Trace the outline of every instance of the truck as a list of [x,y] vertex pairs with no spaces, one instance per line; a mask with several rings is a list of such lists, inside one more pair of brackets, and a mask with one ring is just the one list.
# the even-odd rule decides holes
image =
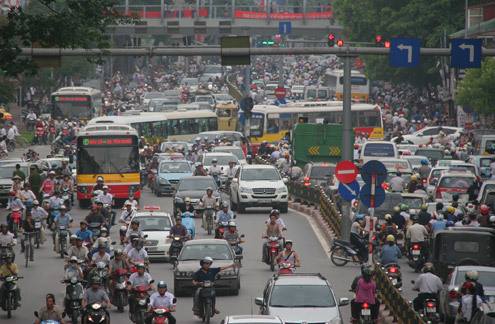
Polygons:
[[341,160],[342,152],[343,128],[341,124],[319,123],[299,123],[294,126],[291,135],[293,155],[297,166],[303,168],[306,163],[311,162],[323,162],[336,163]]

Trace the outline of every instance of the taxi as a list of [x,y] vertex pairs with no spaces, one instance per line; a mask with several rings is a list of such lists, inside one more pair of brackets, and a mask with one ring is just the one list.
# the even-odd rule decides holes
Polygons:
[[170,214],[165,212],[160,211],[160,206],[145,206],[142,211],[138,211],[132,220],[138,220],[140,225],[140,229],[145,237],[146,237],[144,245],[145,250],[147,251],[149,260],[161,260],[168,261],[169,257],[169,251],[171,240],[168,236],[170,235],[170,228],[174,225],[173,220]]

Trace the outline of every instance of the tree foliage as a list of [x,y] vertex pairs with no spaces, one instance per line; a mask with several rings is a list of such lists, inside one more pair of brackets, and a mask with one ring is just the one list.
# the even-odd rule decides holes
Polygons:
[[21,47],[87,48],[93,47],[104,48],[110,46],[105,32],[107,27],[120,23],[132,23],[135,18],[125,17],[117,12],[111,7],[117,2],[113,0],[32,0],[28,9],[12,8],[6,17],[0,20],[0,68],[6,75],[13,76],[26,72],[35,73],[37,68],[31,59],[19,56]]
[[[463,28],[464,20],[464,0],[458,0],[336,0],[334,4],[335,15],[339,23],[343,25],[346,37],[352,42],[374,42],[375,35],[382,35],[384,40],[394,37],[408,37],[421,39],[423,47],[440,47],[444,36]],[[365,56],[364,60],[366,64],[366,72],[371,79],[384,80],[395,82],[406,82],[420,86],[439,83],[439,73],[436,67],[438,58],[421,56],[421,66],[413,69],[405,69],[389,68],[388,58],[384,56]]]
[[493,114],[495,111],[495,60],[491,58],[488,58],[484,60],[480,69],[471,69],[467,70],[465,77],[459,84],[457,88],[457,92],[456,101],[461,105],[471,107],[476,111],[483,114]]

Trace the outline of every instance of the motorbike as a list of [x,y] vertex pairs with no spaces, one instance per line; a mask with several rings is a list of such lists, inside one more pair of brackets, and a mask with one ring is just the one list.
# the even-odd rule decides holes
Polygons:
[[93,303],[93,304],[87,306],[86,309],[86,321],[82,323],[91,324],[99,324],[103,323],[107,324],[111,323],[104,308],[101,304],[97,303]]
[[82,302],[84,291],[83,287],[83,283],[76,277],[72,277],[68,280],[64,280],[61,282],[66,284],[66,293],[64,303],[65,301],[65,312],[70,319],[72,323],[78,323],[78,320],[82,313]]
[[116,269],[113,274],[114,279],[113,280],[111,296],[111,303],[117,307],[118,312],[123,312],[126,305],[127,307],[128,301],[127,278],[128,271],[122,268],[120,269]]
[[124,226],[123,224],[119,230],[119,234],[121,246],[125,244],[126,235],[129,225],[127,222]]
[[401,252],[405,254],[405,236],[403,231],[402,230],[398,230],[396,237],[396,243],[399,248],[400,248]]
[[205,223],[205,230],[206,230],[208,235],[211,235],[213,228],[213,221],[215,210],[215,209],[213,206],[209,205],[207,206],[206,206],[204,211]]
[[210,324],[210,320],[213,316],[215,312],[215,306],[213,301],[215,296],[214,282],[209,281],[205,281],[200,289],[199,296],[199,317],[203,319],[201,320],[207,324]]
[[217,228],[215,230],[215,239],[222,239],[224,238],[224,234],[225,232],[228,228],[228,222],[220,222],[217,224]]
[[12,232],[17,239],[17,237],[18,233],[21,226],[22,216],[22,210],[18,209],[15,209],[14,211],[13,209],[10,215],[10,219],[12,226]]
[[101,231],[102,223],[97,222],[93,222],[88,224],[88,229],[93,233],[93,237],[96,238],[100,237]]
[[281,247],[279,242],[280,238],[281,237],[274,237],[274,236],[268,238],[268,247],[267,262],[270,266],[271,271],[275,270],[276,261],[276,257],[278,256]]
[[371,309],[371,305],[365,302],[366,303],[362,303],[360,312],[359,323],[362,324],[373,324],[374,322],[373,318],[372,320]]
[[44,127],[40,126],[36,128],[35,136],[34,140],[35,144],[42,145],[46,145],[45,132],[45,131]]
[[440,316],[438,312],[437,311],[437,300],[433,298],[429,298],[424,301],[423,307],[420,311],[420,316],[425,319],[426,322],[429,323],[435,324],[436,323],[440,323]]
[[175,264],[179,255],[182,249],[183,245],[183,241],[181,237],[179,236],[174,236],[171,242],[170,253],[169,258],[170,256],[170,263]]
[[293,274],[295,271],[295,267],[292,263],[288,262],[281,262],[283,263],[279,263],[279,267],[278,274]]
[[146,316],[148,304],[148,296],[149,298],[148,292],[150,289],[150,285],[140,285],[133,288],[133,292],[136,297],[136,302],[133,312],[129,314],[132,322],[138,324],[144,324]]
[[421,245],[416,243],[412,243],[409,250],[409,258],[408,262],[409,266],[415,270],[415,272],[419,272],[424,263],[425,262],[423,253],[421,247]]
[[[60,322],[56,320],[44,320],[39,323],[41,324],[60,324]],[[40,316],[38,312],[36,311],[34,311],[34,315],[38,320]]]
[[72,199],[71,200],[72,192],[70,192],[68,188],[64,188],[62,193],[62,197],[63,203],[66,207],[68,211],[69,210],[71,209],[71,205]]
[[56,137],[56,130],[55,126],[50,125],[48,131],[48,138],[49,136],[48,140],[50,143],[54,141]]
[[110,227],[110,224],[113,224],[115,219],[115,213],[112,209],[112,205],[110,204],[104,204],[104,209],[106,209],[107,213],[107,214],[109,217],[109,219],[107,219],[107,223]]
[[68,231],[65,225],[59,225],[58,230],[58,237],[59,249],[60,257],[63,258],[65,257],[67,246],[67,239]]
[[10,276],[0,279],[5,283],[1,284],[3,285],[4,296],[0,296],[3,301],[1,306],[3,310],[7,312],[7,318],[11,318],[12,314],[11,315],[12,311],[17,309],[18,305],[18,299],[16,291],[17,289],[17,283],[18,279],[22,279],[24,277],[14,276]]
[[385,267],[385,271],[387,275],[392,284],[395,288],[400,289],[402,286],[402,278],[400,270],[400,267],[396,264],[388,264],[383,267]]
[[348,262],[361,263],[364,261],[360,255],[357,249],[353,246],[352,246],[350,242],[341,240],[335,239],[332,244],[331,253],[330,257],[333,264],[337,266],[345,266]]
[[39,248],[41,242],[41,238],[42,222],[40,219],[35,219],[34,222],[35,233],[34,240],[34,245],[37,247],[35,248]]
[[156,308],[152,310],[152,319],[151,323],[154,324],[167,324],[168,322],[168,314],[170,314],[170,310],[166,308]]
[[235,254],[238,261],[241,262],[241,261],[243,257],[242,252],[240,248],[240,244],[245,242],[242,239],[246,236],[243,234],[241,235],[240,236],[241,240],[239,242],[235,241],[229,241],[229,243]]

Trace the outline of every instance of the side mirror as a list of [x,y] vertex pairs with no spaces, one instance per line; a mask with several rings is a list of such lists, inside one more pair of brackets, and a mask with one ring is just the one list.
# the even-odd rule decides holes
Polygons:
[[237,215],[235,213],[233,216],[233,219],[236,219]]
[[259,306],[263,306],[263,298],[259,297],[258,297],[256,298],[255,299],[255,304]]
[[238,179],[237,178],[233,178],[232,181],[234,183],[238,183]]
[[145,239],[149,237],[148,236],[147,234],[142,237],[145,238]]
[[287,184],[289,181],[290,180],[286,177],[285,177],[282,179],[285,184]]
[[421,133],[417,134],[415,135],[419,137],[425,136]]
[[152,280],[151,279],[150,284],[153,284],[155,281],[156,280]]
[[350,302],[349,298],[340,298],[339,301],[339,306],[345,306],[349,304]]
[[173,300],[174,305],[177,301],[177,298],[174,297]]
[[240,235],[241,238],[245,238],[245,235],[243,234]]
[[34,316],[37,318],[39,318],[39,314],[38,311],[34,311]]

